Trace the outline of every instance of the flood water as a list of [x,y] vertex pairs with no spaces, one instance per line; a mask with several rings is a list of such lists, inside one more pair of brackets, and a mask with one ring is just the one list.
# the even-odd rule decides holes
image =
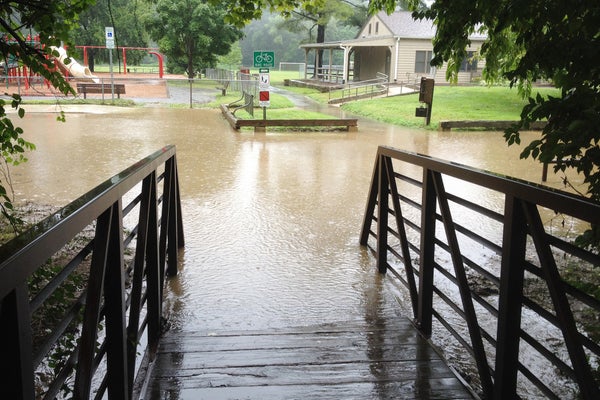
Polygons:
[[[168,282],[168,309],[175,310],[171,320],[172,328],[208,333],[220,330],[265,329],[312,325],[368,318],[402,308],[397,303],[398,290],[377,273],[374,260],[358,242],[377,146],[386,145],[536,182],[541,180],[541,165],[532,161],[518,159],[519,147],[508,148],[500,132],[439,132],[397,127],[360,119],[358,132],[239,132],[232,129],[218,111],[196,109],[87,107],[65,106],[67,122],[58,122],[51,106],[28,106],[26,118],[17,123],[26,131],[25,138],[37,145],[37,150],[28,154],[29,162],[12,169],[17,201],[63,206],[118,172],[165,145],[174,144],[177,148],[185,241],[179,275]],[[560,178],[550,175],[548,184],[560,188]],[[528,143],[537,133],[528,133],[522,142]],[[481,198],[482,202],[493,203],[500,200]]]
[[174,143],[177,147],[186,245],[179,277],[169,283],[175,296],[170,298],[178,312],[172,322],[178,328],[195,330],[256,329],[317,324],[359,318],[388,307],[396,308],[394,296],[381,295],[388,285],[376,272],[373,260],[358,243],[377,145],[388,145],[535,181],[541,179],[541,167],[529,161],[517,160],[518,149],[507,148],[500,133],[480,132],[441,133],[402,128],[360,120],[358,132],[255,133],[251,131],[236,132],[215,110],[152,108],[131,109],[111,108],[86,109],[67,108],[67,123],[56,122],[56,114],[40,112],[30,105],[30,111],[20,124],[26,132],[26,138],[36,144],[37,150],[29,154],[29,162],[12,170],[18,201],[63,206],[114,174],[165,145]]

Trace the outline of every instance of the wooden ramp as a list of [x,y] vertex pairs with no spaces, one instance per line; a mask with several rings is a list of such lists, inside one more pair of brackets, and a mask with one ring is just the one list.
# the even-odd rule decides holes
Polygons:
[[473,399],[471,395],[437,354],[406,319],[397,318],[392,322],[379,323],[355,321],[338,324],[269,331],[222,332],[204,334],[195,332],[168,332],[161,342],[158,357],[151,373],[145,399],[262,399]]

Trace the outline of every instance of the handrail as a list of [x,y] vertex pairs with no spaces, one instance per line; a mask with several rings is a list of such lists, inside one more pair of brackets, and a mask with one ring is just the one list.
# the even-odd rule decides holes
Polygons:
[[[559,389],[554,382],[558,377],[577,387],[576,397],[590,400],[600,398],[598,375],[590,366],[600,360],[600,343],[585,330],[585,314],[599,315],[600,300],[584,292],[565,277],[565,262],[571,268],[597,268],[600,264],[600,256],[570,243],[556,227],[545,227],[544,220],[559,215],[563,223],[600,225],[600,205],[584,198],[538,185],[417,154],[380,146],[377,153],[360,241],[376,255],[379,272],[389,272],[408,289],[415,325],[435,342],[440,331],[444,330],[455,339],[460,352],[472,356],[478,389],[486,399],[511,399],[523,397],[524,386],[517,383],[521,381],[549,398],[560,398]],[[536,323],[552,333],[553,346],[533,327]],[[481,194],[501,200],[502,204],[490,207]],[[470,189],[462,193],[448,193],[461,189]],[[522,320],[522,314],[528,315],[527,325]],[[546,374],[551,376],[541,376],[539,364]],[[418,259],[418,267],[412,264]]]
[[[53,399],[58,395],[87,400],[93,391],[98,399],[108,390],[108,399],[131,399],[144,378],[145,365],[154,357],[163,325],[162,296],[164,276],[177,274],[178,249],[184,244],[175,146],[167,146],[112,177],[0,248],[0,362],[0,398],[15,399]],[[145,352],[141,362],[138,357],[140,351]]]
[[[389,88],[388,76],[378,72],[377,74],[377,78],[367,80],[348,83],[344,88],[331,88],[329,91],[329,102],[338,102],[347,99],[359,98],[362,96],[370,96],[382,94],[383,92],[387,92]],[[339,93],[341,96],[333,96],[332,93]]]

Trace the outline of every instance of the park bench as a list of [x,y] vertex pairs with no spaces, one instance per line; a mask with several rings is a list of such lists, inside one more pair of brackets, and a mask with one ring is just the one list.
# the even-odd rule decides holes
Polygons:
[[[112,93],[111,84],[97,83],[77,83],[77,92],[82,93],[85,99],[87,98],[87,94],[102,94],[104,95]],[[120,100],[120,95],[125,93],[125,84],[114,84],[114,92]]]
[[230,81],[225,80],[220,82],[216,89],[221,90],[222,96],[226,96],[228,87],[230,83]]

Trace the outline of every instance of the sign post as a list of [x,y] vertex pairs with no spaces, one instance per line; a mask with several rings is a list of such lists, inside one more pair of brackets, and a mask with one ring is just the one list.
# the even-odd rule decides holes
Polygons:
[[415,116],[420,117],[425,117],[426,121],[426,126],[430,124],[431,115],[433,98],[434,87],[435,83],[434,79],[422,77],[420,82],[419,99],[420,102],[425,103],[426,107],[422,107],[416,108]]
[[270,84],[270,78],[269,69],[274,67],[274,51],[255,51],[254,54],[253,60],[255,68],[259,68],[259,106],[263,108],[263,119],[266,120],[266,107],[270,107],[270,94],[269,90]]
[[112,97],[111,98],[114,103],[114,85],[113,66],[112,51],[115,47],[114,28],[112,27],[105,27],[105,31],[106,47],[109,51],[109,67],[111,82],[111,93]]

